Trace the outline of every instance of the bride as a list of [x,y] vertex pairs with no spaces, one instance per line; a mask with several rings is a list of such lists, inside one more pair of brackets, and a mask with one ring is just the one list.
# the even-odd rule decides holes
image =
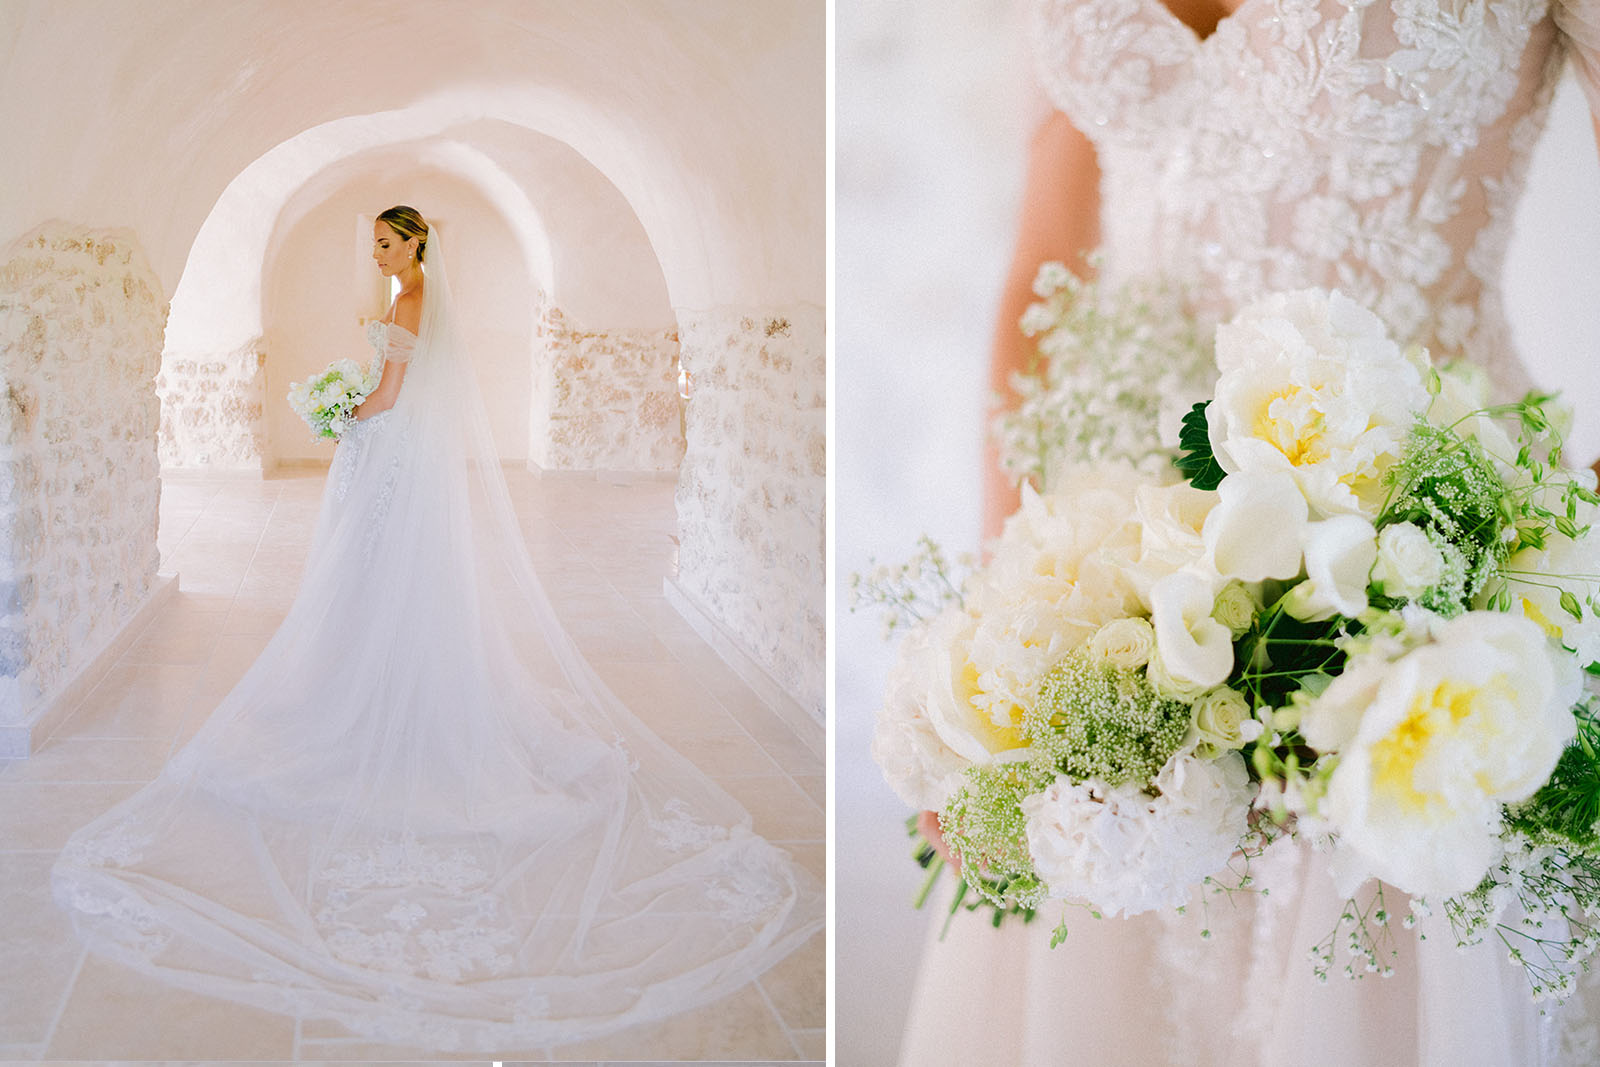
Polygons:
[[440,232],[411,207],[385,210],[374,225],[374,260],[402,286],[389,315],[368,330],[382,378],[337,446],[298,595],[260,657],[155,781],[73,834],[53,870],[53,893],[91,948],[175,986],[306,1019],[327,1019],[375,1039],[442,1050],[490,1051],[546,1047],[598,1036],[702,1005],[737,990],[821,928],[821,888],[750,828],[750,818],[727,794],[645,728],[602,683],[555,619],[527,553],[493,448],[482,401],[454,322]]
[[[1487,370],[1499,400],[1519,396],[1530,384],[1510,347],[1499,295],[1499,276],[1513,211],[1565,52],[1573,57],[1592,108],[1600,113],[1600,5],[1587,0],[1166,0],[1035,0],[1032,35],[1040,76],[1055,108],[1031,142],[1022,228],[997,327],[991,383],[1003,396],[1030,354],[1017,326],[1039,263],[1057,259],[1083,271],[1084,253],[1097,248],[1103,285],[1154,275],[1183,285],[1200,320],[1215,323],[1272,290],[1336,287],[1378,313],[1397,339],[1425,344],[1437,357],[1465,356]],[[1290,843],[1275,848],[1256,872],[1271,894],[1211,908],[1207,941],[1195,916],[1076,921],[1064,945],[1050,950],[1048,923],[994,929],[959,912],[941,941],[942,908],[928,943],[901,1053],[902,1063],[1467,1064],[1600,1063],[1595,1014],[1583,996],[1546,1017],[1531,1002],[1524,977],[1486,946],[1459,952],[1445,928],[1426,939],[1396,928],[1396,976],[1316,985],[1306,952],[1334,928],[1342,906],[1320,857]],[[985,531],[992,536],[1018,502],[989,455]],[[1391,895],[1390,911],[1404,915],[1403,896]]]

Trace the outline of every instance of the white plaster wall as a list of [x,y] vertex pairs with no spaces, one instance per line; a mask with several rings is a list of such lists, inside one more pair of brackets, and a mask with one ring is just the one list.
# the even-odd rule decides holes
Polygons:
[[[956,551],[976,548],[984,376],[995,305],[1014,239],[1026,135],[1037,101],[1027,81],[1031,66],[1013,0],[931,0],[914,8],[884,0],[857,0],[837,7],[837,147],[836,582],[841,593],[832,632],[836,650],[835,752],[837,1046],[840,1063],[894,1064],[921,950],[933,917],[909,907],[922,875],[906,856],[903,805],[885,785],[869,754],[873,720],[892,658],[876,616],[848,611],[848,577],[877,561],[903,561],[924,531]],[[1520,349],[1541,381],[1566,388],[1582,408],[1574,451],[1587,461],[1600,447],[1600,377],[1592,370],[1600,341],[1600,172],[1580,97],[1564,84],[1535,159],[1508,261],[1507,294]]]
[[[10,0],[0,27],[0,143],[29,145],[28,151],[0,153],[0,239],[54,215],[130,226],[141,233],[168,292],[181,273],[192,237],[227,183],[265,150],[321,122],[413,105],[430,108],[439,129],[483,116],[513,121],[569,144],[611,178],[639,215],[665,268],[675,307],[823,299],[825,5],[819,0],[619,0],[500,0],[409,6],[401,18],[386,0],[240,0],[170,0],[154,5],[104,0]],[[426,41],[428,62],[406,63]]]
[[20,723],[131,618],[151,589],[159,561],[156,542],[159,487],[155,441],[158,407],[154,387],[166,310],[160,285],[132,234],[53,222],[11,244],[0,257],[0,572],[0,723]]
[[334,359],[348,356],[364,364],[373,357],[365,338],[365,318],[383,316],[387,300],[360,301],[351,282],[353,260],[379,278],[370,257],[371,233],[356,238],[356,219],[402,202],[442,219],[449,274],[461,334],[482,387],[496,446],[506,460],[527,457],[528,413],[536,292],[506,219],[475,189],[451,174],[410,166],[403,152],[385,150],[341,168],[342,185],[330,193],[306,192],[318,197],[310,207],[287,213],[297,220],[275,234],[265,267],[264,300],[268,356],[265,389],[272,453],[278,462],[332,458],[334,443],[316,439],[285,401],[290,383],[319,372]]
[[728,308],[679,312],[681,361],[692,377],[692,393],[687,406],[687,446],[676,496],[681,541],[678,585],[743,642],[753,658],[820,722],[824,704],[824,596],[823,561],[826,448],[825,444],[824,310],[813,304],[766,308]]

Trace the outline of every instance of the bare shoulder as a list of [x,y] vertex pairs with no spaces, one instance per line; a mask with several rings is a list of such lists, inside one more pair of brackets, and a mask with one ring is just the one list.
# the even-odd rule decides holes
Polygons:
[[419,331],[423,302],[423,286],[419,285],[412,290],[401,294],[396,298],[392,321],[414,334]]

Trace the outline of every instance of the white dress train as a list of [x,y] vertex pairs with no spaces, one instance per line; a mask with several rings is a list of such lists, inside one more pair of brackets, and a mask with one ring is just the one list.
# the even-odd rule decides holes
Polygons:
[[821,888],[783,852],[752,832],[748,815],[725,792],[641,725],[598,679],[557,622],[530,563],[490,440],[480,397],[451,322],[438,228],[429,238],[420,337],[391,324],[374,326],[375,362],[410,360],[397,403],[351,428],[337,448],[297,598],[256,662],[155,781],[72,835],[53,871],[54,894],[92,948],[173,985],[304,1018],[326,1018],[373,1039],[440,1050],[522,1050],[592,1038],[707,1003],[740,988],[821,928]]

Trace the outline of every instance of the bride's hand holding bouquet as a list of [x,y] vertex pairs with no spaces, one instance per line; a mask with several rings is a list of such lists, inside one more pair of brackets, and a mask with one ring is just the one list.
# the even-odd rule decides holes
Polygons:
[[356,408],[377,388],[378,380],[352,359],[339,359],[330,364],[323,372],[303,382],[291,383],[288,399],[292,409],[305,421],[316,437],[337,440],[356,420]]

